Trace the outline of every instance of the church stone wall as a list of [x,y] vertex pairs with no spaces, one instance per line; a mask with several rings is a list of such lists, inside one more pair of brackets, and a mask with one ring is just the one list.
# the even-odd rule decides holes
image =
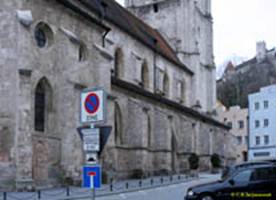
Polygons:
[[[225,147],[222,142],[227,132],[224,128],[220,128],[202,121],[200,121],[184,113],[181,113],[166,105],[138,95],[135,92],[122,89],[116,86],[112,86],[112,96],[114,96],[114,104],[120,105],[120,109],[124,111],[122,118],[122,130],[121,134],[124,142],[120,144],[116,144],[116,136],[115,130],[112,130],[111,140],[108,142],[104,156],[113,154],[112,161],[103,158],[103,167],[106,172],[113,170],[109,167],[108,162],[113,163],[117,168],[117,178],[124,178],[130,176],[132,171],[138,169],[142,170],[145,175],[162,171],[175,172],[183,171],[189,169],[188,160],[189,153],[196,152],[200,157],[200,170],[210,170],[210,156],[214,153],[219,154],[223,160],[229,156],[225,152]],[[144,134],[143,131],[148,129],[144,125],[142,115],[145,109],[150,117],[150,130]],[[151,142],[148,146],[144,141],[151,137]],[[175,155],[175,160],[173,159]]]
[[[81,173],[81,165],[83,161],[80,140],[75,129],[79,126],[79,98],[81,90],[87,87],[103,86],[108,92],[110,85],[110,62],[111,57],[101,48],[103,29],[80,17],[53,1],[35,1],[18,2],[10,1],[1,2],[1,17],[0,26],[1,43],[0,50],[0,92],[0,133],[1,137],[0,162],[1,181],[7,187],[24,187],[28,185],[51,184],[67,176],[80,178]],[[38,82],[43,79],[48,81],[51,94],[52,107],[47,114],[47,124],[44,132],[34,131],[34,104],[35,90]],[[48,42],[47,47],[39,48],[36,43],[34,33],[36,27],[41,21],[50,27],[53,36]],[[81,43],[86,45],[87,55],[84,61],[79,61],[79,43],[71,41],[63,30],[67,30],[75,35]],[[28,10],[32,12],[33,21],[29,27],[21,24],[16,14],[16,10]]]
[[[177,81],[183,81],[185,86],[185,98],[183,104],[187,106],[192,106],[192,89],[191,91],[192,83],[192,75],[188,73],[178,66],[177,66],[147,47],[115,26],[111,24],[108,24],[112,27],[112,31],[108,34],[107,38],[106,47],[114,55],[116,50],[119,48],[123,51],[123,62],[122,67],[124,71],[120,78],[121,79],[137,85],[141,82],[140,75],[143,62],[146,62],[148,67],[149,73],[148,72],[149,80],[149,87],[145,89],[154,93],[154,88],[157,81],[156,74],[155,70],[160,69],[164,71],[168,75],[169,79],[169,94],[168,98],[175,101],[178,101],[176,96],[177,92],[176,89],[176,85]],[[114,63],[112,68],[114,71]]]
[[[181,105],[192,106],[192,77],[177,66],[171,63],[114,26],[108,36],[106,43],[106,48],[102,48],[102,36],[105,30],[101,27],[76,14],[55,1],[36,0],[22,1],[5,1],[1,2],[0,13],[1,17],[0,24],[0,121],[0,181],[6,187],[29,188],[33,186],[51,186],[67,177],[80,181],[81,177],[81,167],[83,163],[83,155],[81,142],[76,130],[79,126],[80,94],[84,88],[101,87],[108,92],[107,108],[108,112],[106,125],[113,126],[113,131],[100,159],[105,171],[111,174],[115,170],[119,178],[130,176],[133,169],[141,169],[147,174],[152,174],[154,170],[180,171],[188,168],[187,155],[192,152],[197,152],[209,156],[211,147],[217,145],[218,141],[211,144],[205,139],[213,134],[208,132],[213,126],[171,108],[166,105],[118,88],[111,83],[112,68],[114,68],[113,56],[116,48],[121,47],[124,53],[125,69],[122,79],[138,86],[140,80],[136,81],[139,68],[134,67],[133,56],[138,60],[137,66],[141,66],[139,61],[146,60],[149,70],[149,86],[146,90],[154,92],[154,64],[167,72],[170,82],[169,99],[177,102],[175,95],[175,80],[184,79],[186,86],[185,102]],[[45,123],[45,131],[35,131],[35,97],[37,86],[41,81],[47,86],[47,105]],[[42,48],[38,47],[33,33],[40,22],[47,25],[52,35],[46,47]],[[114,132],[115,126],[114,122],[115,102],[119,105],[122,115],[122,141],[118,143]],[[16,16],[16,10],[31,10],[33,20],[30,26],[23,26]],[[80,45],[85,45],[85,52],[80,52]],[[80,53],[85,53],[85,57],[80,59]],[[222,127],[217,132],[226,130]],[[221,148],[214,151],[222,152]]]

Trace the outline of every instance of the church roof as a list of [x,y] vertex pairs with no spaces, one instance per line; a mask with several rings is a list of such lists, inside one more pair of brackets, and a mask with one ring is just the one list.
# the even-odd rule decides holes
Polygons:
[[232,62],[230,61],[229,61],[225,69],[224,73],[229,73],[231,71],[235,71],[235,68]]
[[76,5],[80,4],[90,10],[102,17],[104,19],[112,23],[135,38],[167,59],[180,67],[193,76],[193,72],[179,60],[175,52],[161,34],[157,31],[134,15],[115,1],[113,0],[57,0],[68,6],[70,2]]

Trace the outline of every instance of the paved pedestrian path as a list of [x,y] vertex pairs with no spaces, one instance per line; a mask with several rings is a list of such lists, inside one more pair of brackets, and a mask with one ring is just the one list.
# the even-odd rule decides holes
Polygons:
[[[157,199],[159,200],[166,199],[167,195],[171,193],[168,189],[173,189],[173,193],[178,197],[184,195],[184,189],[180,189],[195,183],[200,183],[206,181],[214,180],[219,178],[219,175],[201,174],[199,177],[188,177],[184,175],[180,175],[161,177],[157,177],[140,180],[133,180],[123,181],[117,182],[111,185],[104,185],[101,189],[96,191],[96,199],[103,200],[110,200],[123,199],[136,200]],[[91,199],[91,192],[89,189],[73,187],[68,188],[60,188],[56,189],[44,190],[39,192],[23,193],[0,193],[0,200],[86,200]],[[157,197],[152,198],[155,194]],[[167,191],[168,193],[164,192]]]

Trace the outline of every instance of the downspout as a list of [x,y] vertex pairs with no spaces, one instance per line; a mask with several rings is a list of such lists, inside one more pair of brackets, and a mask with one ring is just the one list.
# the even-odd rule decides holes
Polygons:
[[154,84],[154,91],[152,92],[156,93],[157,89],[156,77],[157,73],[157,68],[156,64],[157,56],[157,41],[154,37],[154,46],[155,44],[154,55],[153,61],[154,69],[154,78],[153,76]]
[[107,29],[104,33],[102,37],[102,46],[104,49],[105,45],[105,39],[108,34],[111,30],[110,28],[108,29]]
[[[99,18],[102,23],[103,18],[104,19],[105,18],[107,10],[107,4],[106,4],[100,0],[96,0],[97,5],[100,11],[99,14]],[[110,32],[111,28],[108,27],[102,37],[102,47],[105,47],[105,39],[108,33]]]

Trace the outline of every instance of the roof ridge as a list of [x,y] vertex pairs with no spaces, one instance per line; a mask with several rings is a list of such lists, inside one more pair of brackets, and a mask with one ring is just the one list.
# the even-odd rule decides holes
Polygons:
[[[188,68],[185,64],[181,62],[177,55],[176,51],[171,47],[167,40],[163,37],[161,33],[148,24],[114,0],[100,0],[107,5],[107,10],[110,9],[105,14],[103,19],[108,21],[119,27],[124,31],[141,42],[148,47],[154,51],[155,51],[161,56],[168,60],[169,62],[173,63],[192,75],[194,74],[192,70]],[[89,8],[94,10],[98,13],[99,12],[98,8],[95,4],[95,0],[79,0],[81,3]],[[155,41],[158,41],[156,46]]]

